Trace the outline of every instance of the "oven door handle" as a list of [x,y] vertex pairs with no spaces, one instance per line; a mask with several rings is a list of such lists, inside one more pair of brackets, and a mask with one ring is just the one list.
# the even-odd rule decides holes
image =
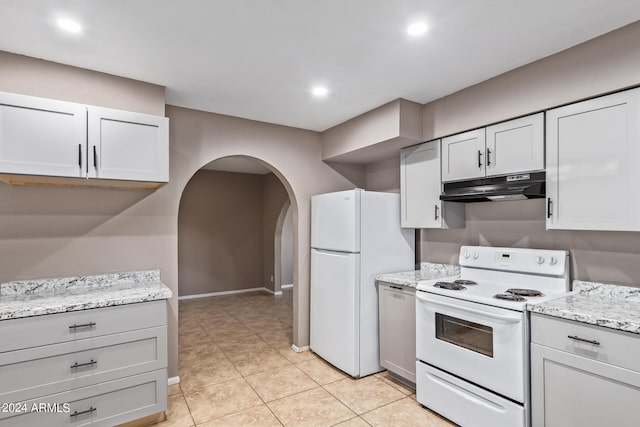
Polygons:
[[427,298],[423,296],[419,293],[416,293],[416,298],[421,301],[425,303],[453,309],[460,311],[485,317],[509,323],[517,323],[522,321],[521,316],[512,316],[487,312],[480,310],[475,309],[445,302],[432,300]]

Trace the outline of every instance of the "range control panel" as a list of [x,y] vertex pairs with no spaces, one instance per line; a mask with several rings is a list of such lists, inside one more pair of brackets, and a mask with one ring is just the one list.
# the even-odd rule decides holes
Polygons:
[[564,275],[568,267],[568,252],[560,250],[548,250],[517,248],[508,248],[477,246],[463,246],[460,251],[459,262],[461,266],[488,269],[526,273],[560,276]]

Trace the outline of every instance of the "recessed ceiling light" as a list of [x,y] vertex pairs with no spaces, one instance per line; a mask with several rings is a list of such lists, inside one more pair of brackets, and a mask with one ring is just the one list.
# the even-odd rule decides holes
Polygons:
[[407,31],[409,35],[416,36],[424,34],[427,30],[427,24],[423,22],[417,22],[412,24],[407,27]]
[[323,97],[327,95],[328,94],[328,90],[326,87],[322,86],[315,86],[317,87],[313,87],[312,92],[313,95],[317,97]]
[[82,31],[82,27],[78,22],[68,18],[61,18],[57,20],[57,25],[62,29],[70,33],[79,33]]

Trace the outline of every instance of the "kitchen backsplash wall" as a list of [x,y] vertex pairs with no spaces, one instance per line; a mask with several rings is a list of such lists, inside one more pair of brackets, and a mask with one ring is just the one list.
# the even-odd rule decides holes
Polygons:
[[575,231],[555,230],[545,230],[545,208],[544,199],[519,201],[471,203],[466,205],[466,227],[462,229],[444,230],[426,229],[421,231],[421,261],[457,264],[459,248],[463,245],[475,245],[570,250],[571,275],[572,279],[640,286],[640,232]]

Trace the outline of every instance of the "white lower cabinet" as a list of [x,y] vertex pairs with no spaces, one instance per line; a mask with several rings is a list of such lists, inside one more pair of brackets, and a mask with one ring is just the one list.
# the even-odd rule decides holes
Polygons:
[[167,408],[167,345],[166,302],[162,300],[150,302],[1,321],[0,330],[4,345],[0,345],[0,406],[0,427],[87,425],[111,426],[161,412]]
[[405,228],[465,228],[465,205],[461,203],[444,202],[440,200],[441,190],[441,178],[440,139],[415,146],[405,148],[401,152],[401,226]]
[[416,326],[415,293],[415,289],[378,281],[379,287],[379,322],[380,344],[380,364],[394,374],[414,384],[416,380],[416,338],[415,334]]
[[88,425],[110,427],[160,412],[166,409],[167,383],[166,368],[142,374],[56,394],[19,402],[11,402],[19,404],[11,407],[12,411],[0,418],[0,427],[43,427],[83,426]]
[[533,313],[531,329],[532,340],[531,351],[532,425],[536,427],[598,427],[605,426],[630,427],[638,425],[638,403],[640,399],[640,362],[637,357],[640,346],[640,339],[637,335],[550,317]]

